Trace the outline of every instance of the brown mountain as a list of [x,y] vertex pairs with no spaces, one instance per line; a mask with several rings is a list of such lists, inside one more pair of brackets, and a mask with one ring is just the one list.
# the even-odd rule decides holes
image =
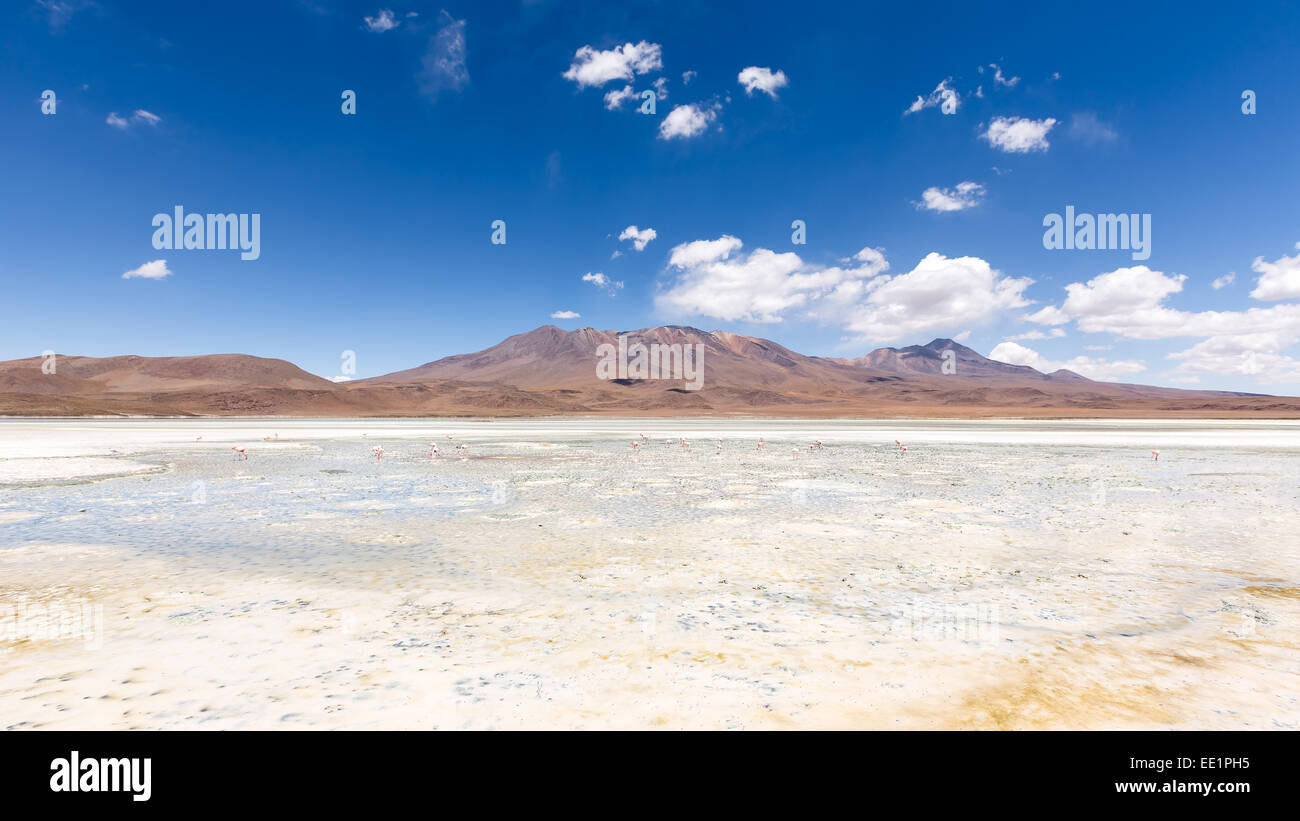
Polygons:
[[[927,345],[879,349],[855,360],[805,356],[766,339],[681,326],[666,326],[623,332],[586,328],[568,332],[550,325],[511,337],[483,351],[452,356],[383,376],[337,384],[307,373],[285,361],[238,355],[183,357],[59,357],[56,375],[42,374],[40,358],[0,363],[0,413],[74,415],[99,413],[342,416],[503,415],[696,415],[851,416],[1153,416],[1300,417],[1300,399],[1098,382],[1063,369],[1047,375],[1031,368],[995,362],[950,339],[935,339]],[[603,344],[617,347],[621,332],[629,344],[702,346],[702,388],[694,391],[685,379],[597,378],[597,349]]]

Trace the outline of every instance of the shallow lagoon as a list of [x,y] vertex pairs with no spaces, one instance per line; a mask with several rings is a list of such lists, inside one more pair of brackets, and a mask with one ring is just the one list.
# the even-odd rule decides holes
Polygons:
[[[1288,422],[672,420],[185,420],[0,420],[0,662],[0,722],[11,727],[441,727],[1075,727],[1294,728],[1300,724],[1300,539],[1300,425]],[[69,613],[84,615],[81,631],[47,629]]]

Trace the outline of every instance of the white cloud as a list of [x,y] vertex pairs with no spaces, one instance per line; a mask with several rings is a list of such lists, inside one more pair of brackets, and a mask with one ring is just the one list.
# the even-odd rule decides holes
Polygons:
[[710,108],[702,108],[700,104],[687,104],[674,107],[661,123],[659,129],[659,137],[666,140],[676,138],[690,138],[703,132],[715,121],[720,105],[716,104]]
[[948,113],[953,113],[960,107],[961,97],[950,84],[951,78],[944,79],[927,97],[919,96],[904,112],[904,116],[947,102],[947,106],[944,110]]
[[1125,376],[1146,370],[1145,364],[1136,360],[1113,361],[1103,358],[1080,356],[1061,362],[1050,360],[1033,350],[1013,342],[1008,341],[999,344],[989,353],[988,358],[1009,364],[1029,366],[1043,373],[1051,373],[1060,369],[1070,370],[1090,379],[1102,381],[1117,381]]
[[1235,282],[1235,272],[1229,272],[1231,273],[1218,277],[1212,281],[1211,286],[1214,290],[1219,290]]
[[618,238],[621,241],[631,239],[635,250],[639,252],[644,250],[648,243],[658,237],[654,228],[649,228],[638,230],[637,225],[630,225],[621,232]]
[[661,48],[659,44],[642,41],[635,44],[629,42],[610,50],[598,50],[587,44],[579,48],[570,67],[561,76],[577,83],[579,88],[603,85],[614,80],[631,80],[636,74],[644,74],[662,69]]
[[775,100],[777,96],[777,89],[788,86],[788,78],[782,70],[773,71],[766,67],[750,66],[742,70],[738,76],[738,81],[746,91],[747,96],[752,96],[756,90],[767,94]]
[[550,317],[554,319],[575,319],[580,318],[580,313],[568,310],[560,310],[552,313]]
[[1016,86],[1020,80],[1018,76],[1007,79],[1004,75],[1002,69],[996,64],[989,64],[989,67],[995,70],[994,80],[996,85],[1002,85],[1011,88]]
[[[1166,299],[1182,290],[1186,277],[1152,270],[1143,265],[1107,272],[1084,283],[1066,285],[1067,297],[1060,307],[1047,307],[1026,318],[1045,324],[1063,324],[1072,320],[1084,332],[1108,332],[1132,339],[1160,339],[1189,336],[1206,338],[1185,350],[1168,356],[1181,362],[1175,374],[1208,373],[1254,377],[1264,383],[1295,382],[1300,371],[1300,363],[1283,352],[1300,340],[1300,304],[1289,303],[1240,311],[1181,311],[1164,305]],[[1288,263],[1285,257],[1275,263],[1258,263],[1268,271],[1282,271]]]
[[729,257],[731,253],[742,247],[742,241],[733,236],[725,235],[715,240],[699,240],[676,246],[671,250],[669,264],[679,268],[689,268]]
[[95,5],[89,0],[36,0],[36,4],[46,12],[50,31],[55,34],[61,34],[77,11]]
[[[1252,265],[1252,270],[1262,275],[1257,282],[1257,286],[1250,294],[1254,299],[1270,301],[1300,297],[1300,253],[1291,257],[1283,256],[1272,262],[1265,262],[1262,256],[1256,258]],[[1296,243],[1296,248],[1300,250],[1300,243]]]
[[173,273],[167,268],[165,259],[159,259],[153,261],[147,262],[136,268],[128,271],[122,274],[123,279],[137,278],[154,279],[161,279]]
[[399,26],[400,22],[395,20],[392,10],[387,9],[383,9],[378,12],[377,16],[373,17],[367,16],[363,18],[367,30],[371,32],[380,33],[389,31]]
[[1209,373],[1252,377],[1259,381],[1269,383],[1300,382],[1300,361],[1281,353],[1285,348],[1295,343],[1300,333],[1259,333],[1211,337],[1184,351],[1171,354],[1167,358],[1182,361],[1173,373],[1180,374]]
[[692,80],[697,76],[698,76],[698,72],[691,70],[686,70],[682,75],[683,85],[689,85]]
[[1184,336],[1211,336],[1300,331],[1300,304],[1284,304],[1266,308],[1251,308],[1244,311],[1214,311],[1190,312],[1173,309],[1162,304],[1167,297],[1182,290],[1186,277],[1182,275],[1168,275],[1144,266],[1135,266],[1104,273],[1085,283],[1072,283],[1066,286],[1067,297],[1060,307],[1046,307],[1026,318],[1041,324],[1058,325],[1074,320],[1080,330],[1088,333],[1107,332],[1133,339],[1160,339]]
[[1070,136],[1085,143],[1090,144],[1113,142],[1118,138],[1118,133],[1109,125],[1103,122],[1092,112],[1081,112],[1072,115],[1069,131]]
[[611,110],[620,110],[625,103],[638,97],[638,95],[633,86],[628,85],[620,89],[612,89],[604,94],[604,100],[606,109]]
[[936,187],[930,187],[923,192],[921,202],[916,204],[918,208],[924,208],[932,211],[945,212],[958,211],[973,207],[979,204],[985,192],[984,186],[974,182],[967,181],[959,183],[954,189],[943,189]]
[[1058,122],[1052,118],[1037,120],[1020,117],[996,117],[981,137],[989,142],[991,146],[1008,153],[1027,153],[1031,151],[1045,151],[1051,146],[1045,137]]
[[1006,337],[1006,341],[1031,340],[1041,340],[1053,338],[1061,338],[1065,336],[1066,332],[1059,328],[1054,328],[1047,332],[1034,330]]
[[868,284],[864,297],[851,309],[846,327],[866,340],[885,341],[914,338],[919,334],[979,324],[989,321],[1003,311],[1028,306],[1022,292],[1033,282],[1030,278],[1007,278],[979,257],[949,258],[932,251],[908,273],[892,277],[882,276]]
[[420,94],[436,100],[442,92],[460,90],[470,81],[466,65],[466,20],[456,20],[444,10],[439,17],[440,27],[430,39],[422,59],[422,66],[417,78]]
[[612,297],[615,295],[616,291],[624,287],[623,281],[611,281],[604,273],[598,272],[590,272],[582,276],[582,281],[591,283]]
[[727,234],[715,240],[701,240],[674,247],[668,264],[677,271],[655,300],[660,311],[766,323],[781,322],[798,310],[804,318],[840,325],[865,340],[892,341],[935,330],[950,332],[984,322],[1003,309],[1025,307],[1022,292],[1032,280],[1004,278],[981,259],[966,257],[951,259],[932,252],[911,271],[894,277],[882,275],[889,265],[878,249],[865,248],[838,266],[822,267],[808,263],[792,252],[778,253],[762,247],[741,255],[741,240]]
[[143,109],[137,109],[130,116],[129,120],[120,116],[115,112],[110,112],[105,122],[112,127],[125,130],[134,125],[143,124],[155,126],[163,119],[159,116]]
[[669,80],[665,77],[660,77],[653,82],[652,85],[655,91],[658,100],[666,100],[668,96],[667,85]]
[[875,276],[883,265],[883,257],[862,259],[862,265],[847,269],[837,267],[818,269],[806,264],[794,252],[778,253],[761,247],[746,255],[735,255],[742,247],[741,240],[725,235],[715,240],[700,240],[676,246],[670,254],[669,266],[677,269],[676,279],[656,297],[656,305],[662,310],[674,313],[767,323],[782,322],[785,311],[806,306],[813,300],[831,296],[835,290],[854,281]]

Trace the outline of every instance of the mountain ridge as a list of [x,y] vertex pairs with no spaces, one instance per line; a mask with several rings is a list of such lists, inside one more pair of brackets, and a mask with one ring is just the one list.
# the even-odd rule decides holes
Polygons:
[[[997,362],[952,339],[939,337],[924,345],[878,348],[854,359],[803,355],[772,340],[721,330],[707,331],[687,325],[665,325],[626,331],[585,327],[570,331],[544,324],[478,351],[451,355],[388,374],[342,382],[317,377],[284,360],[238,354],[173,357],[57,357],[54,374],[43,373],[41,356],[0,363],[0,415],[87,415],[92,414],[378,416],[472,415],[629,415],[754,414],[784,416],[976,416],[1273,415],[1300,419],[1300,399],[1223,391],[1191,390],[1095,381],[1063,368],[1047,374],[1026,366]],[[617,345],[621,335],[634,345],[702,345],[702,383],[697,391],[683,379],[597,378],[596,364],[599,345]]]

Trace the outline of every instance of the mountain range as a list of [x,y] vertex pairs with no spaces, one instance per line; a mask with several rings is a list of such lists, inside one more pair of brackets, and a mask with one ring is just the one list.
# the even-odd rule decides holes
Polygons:
[[[175,357],[118,356],[102,358],[58,355],[49,374],[41,357],[0,362],[0,415],[104,415],[459,416],[622,415],[630,416],[737,415],[801,417],[1160,417],[1300,417],[1300,398],[1216,391],[1188,390],[1095,381],[1064,369],[1050,373],[994,361],[948,338],[902,348],[880,348],[856,359],[804,356],[767,339],[682,326],[662,326],[627,332],[583,328],[569,332],[550,324],[509,338],[480,352],[452,356],[381,376],[339,383],[315,376],[286,361],[236,354]],[[616,345],[623,334],[631,345],[702,345],[703,387],[692,391],[682,379],[598,379],[596,367],[600,345]]]

